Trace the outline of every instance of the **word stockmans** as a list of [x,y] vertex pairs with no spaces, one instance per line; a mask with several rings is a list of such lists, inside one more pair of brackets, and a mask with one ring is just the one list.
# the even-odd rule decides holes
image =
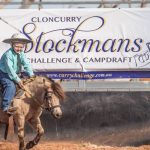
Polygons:
[[[63,53],[61,52],[70,53],[78,53],[78,52],[82,53],[86,52],[89,53],[112,52],[112,53],[119,52],[127,52],[125,53],[132,52],[137,52],[141,51],[141,48],[144,41],[143,39],[138,37],[134,39],[125,38],[127,39],[119,38],[100,39],[84,38],[85,39],[78,38],[78,34],[81,33],[85,35],[90,36],[91,32],[96,32],[94,31],[100,32],[100,31],[104,25],[104,18],[103,18],[99,16],[92,16],[82,21],[76,28],[72,28],[58,29],[45,32],[41,32],[37,38],[33,40],[32,33],[33,35],[36,30],[38,30],[36,24],[34,23],[28,23],[23,27],[23,31],[26,36],[33,41],[37,41],[32,43],[30,47],[24,52],[27,53],[33,50],[37,53],[43,52],[46,53],[52,53],[50,52],[55,51],[58,53]],[[91,26],[94,29],[86,29],[86,23],[87,25],[89,20],[94,19],[92,18],[97,19],[98,22],[96,27]],[[55,37],[57,34],[60,35],[55,41],[52,36],[51,33],[55,34],[56,32]],[[83,25],[85,28],[81,29]],[[30,28],[30,34],[28,31]],[[60,37],[64,37],[61,40]],[[100,34],[99,32],[99,36],[100,38]]]

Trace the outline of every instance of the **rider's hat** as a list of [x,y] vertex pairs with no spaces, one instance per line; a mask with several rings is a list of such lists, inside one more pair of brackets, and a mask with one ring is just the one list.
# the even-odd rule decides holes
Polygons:
[[24,36],[26,35],[20,33],[16,33],[11,36],[13,37],[3,40],[4,43],[12,44],[10,43],[21,43],[25,44],[30,43],[33,41],[29,39],[26,39],[28,38]]

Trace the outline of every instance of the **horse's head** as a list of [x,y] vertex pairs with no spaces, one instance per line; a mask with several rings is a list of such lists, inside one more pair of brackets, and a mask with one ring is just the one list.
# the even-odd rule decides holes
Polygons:
[[45,90],[45,98],[44,102],[45,108],[46,110],[50,111],[53,116],[53,117],[58,119],[62,117],[62,111],[61,109],[60,100],[64,100],[65,96],[64,92],[59,82],[54,82],[56,81],[46,78],[43,79]]
[[46,77],[41,76],[37,76],[34,81],[29,83],[28,86],[30,90],[34,96],[33,100],[34,100],[35,105],[47,110],[51,112],[52,116],[58,119],[61,118],[62,114],[60,102],[60,100],[64,100],[65,96],[65,94],[59,82],[55,82],[55,81]]

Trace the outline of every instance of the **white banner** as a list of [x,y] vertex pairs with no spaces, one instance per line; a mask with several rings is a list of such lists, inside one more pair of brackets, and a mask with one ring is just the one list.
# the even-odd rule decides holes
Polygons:
[[20,31],[25,34],[26,37],[33,40],[33,44],[28,45],[28,47],[25,51],[27,57],[32,65],[34,71],[78,71],[123,70],[148,70],[150,67],[150,9],[115,9],[64,9],[38,10],[1,10],[0,17],[0,43],[1,55],[11,46],[2,42],[4,39],[9,38],[15,33]]

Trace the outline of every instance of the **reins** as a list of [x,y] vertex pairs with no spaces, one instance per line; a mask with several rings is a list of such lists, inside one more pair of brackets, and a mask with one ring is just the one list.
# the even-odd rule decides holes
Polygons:
[[[24,90],[25,91],[25,95],[29,98],[33,99],[42,109],[45,109],[38,101],[26,87]],[[27,84],[34,81],[36,77],[37,76],[32,76],[34,77],[31,77],[27,79],[23,79],[22,81],[25,86]]]
[[[25,95],[29,98],[33,99],[41,108],[46,110],[51,111],[56,108],[58,107],[62,107],[60,105],[52,106],[52,104],[50,108],[45,107],[41,106],[44,104],[39,103],[39,102],[32,94],[29,90],[25,88],[24,91],[25,91]],[[35,75],[34,77],[28,78],[30,79],[23,80],[23,84],[26,85],[26,84],[34,81],[36,77]],[[51,97],[47,95],[46,97],[47,99]],[[52,94],[53,94],[53,93],[52,92]]]
[[34,99],[34,97],[30,91],[26,89],[24,89],[25,93],[25,95],[29,98],[33,99],[42,109],[44,109],[46,108],[42,106],[42,103],[41,105],[35,97]]

